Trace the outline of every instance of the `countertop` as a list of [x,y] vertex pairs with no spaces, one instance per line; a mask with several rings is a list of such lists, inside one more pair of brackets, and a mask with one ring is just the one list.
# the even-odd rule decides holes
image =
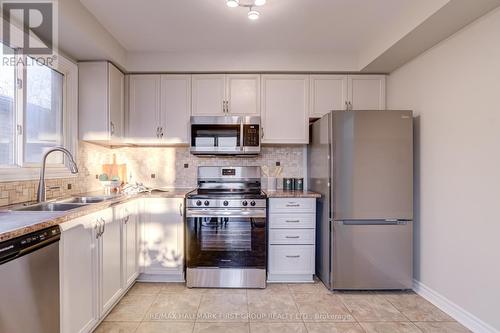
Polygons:
[[[9,210],[23,205],[11,205],[13,206],[0,207],[0,241],[4,241],[53,226],[61,224],[70,220],[96,212],[118,204],[140,198],[184,198],[186,194],[193,190],[192,188],[170,188],[163,191],[154,191],[150,193],[143,193],[132,195],[117,195],[115,198],[98,203],[89,204],[69,211],[57,212],[13,211]],[[76,196],[103,195],[103,192],[94,192],[75,195]]]
[[293,191],[278,190],[274,191],[264,191],[266,194],[268,198],[321,198],[321,194],[317,193],[318,192],[306,191]]

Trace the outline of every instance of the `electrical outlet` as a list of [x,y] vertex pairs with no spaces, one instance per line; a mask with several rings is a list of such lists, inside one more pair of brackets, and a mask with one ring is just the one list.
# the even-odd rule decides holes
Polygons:
[[281,164],[278,160],[276,163],[276,166],[280,166]]
[[67,185],[67,189],[70,190],[72,189],[72,184],[68,183]]
[[187,163],[185,163],[184,166],[184,168],[189,168],[189,164]]
[[156,174],[152,173],[154,174],[151,174],[151,178],[154,179],[156,178]]
[[97,173],[95,176],[96,179],[99,179],[99,175]]

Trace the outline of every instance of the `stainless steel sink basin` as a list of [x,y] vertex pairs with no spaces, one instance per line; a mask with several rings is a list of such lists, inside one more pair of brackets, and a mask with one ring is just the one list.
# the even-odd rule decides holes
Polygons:
[[88,205],[86,204],[81,204],[83,203],[78,204],[72,203],[59,203],[45,202],[47,203],[42,203],[15,209],[15,211],[46,211],[50,212],[61,211],[66,211],[82,207]]
[[98,203],[115,198],[115,196],[83,196],[79,197],[75,197],[59,201],[57,202],[62,203],[85,204]]

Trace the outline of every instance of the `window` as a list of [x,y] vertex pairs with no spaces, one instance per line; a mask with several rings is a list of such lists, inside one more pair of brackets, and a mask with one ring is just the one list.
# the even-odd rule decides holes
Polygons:
[[[24,180],[37,178],[39,166],[44,152],[51,147],[64,146],[74,153],[76,148],[77,72],[76,65],[59,55],[57,67],[53,68],[38,63],[33,59],[27,56],[19,54],[4,54],[4,45],[0,44],[0,98],[0,181],[11,180]],[[64,164],[64,156],[60,153],[50,154],[47,164],[48,168],[47,173],[48,177],[68,177],[68,171]]]

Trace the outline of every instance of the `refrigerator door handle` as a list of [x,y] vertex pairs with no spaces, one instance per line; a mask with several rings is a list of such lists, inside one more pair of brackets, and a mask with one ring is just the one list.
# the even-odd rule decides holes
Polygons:
[[351,225],[353,226],[358,225],[360,226],[367,225],[407,225],[409,221],[403,220],[393,220],[387,219],[389,220],[376,220],[368,221],[358,220],[338,221],[339,222],[344,225]]

